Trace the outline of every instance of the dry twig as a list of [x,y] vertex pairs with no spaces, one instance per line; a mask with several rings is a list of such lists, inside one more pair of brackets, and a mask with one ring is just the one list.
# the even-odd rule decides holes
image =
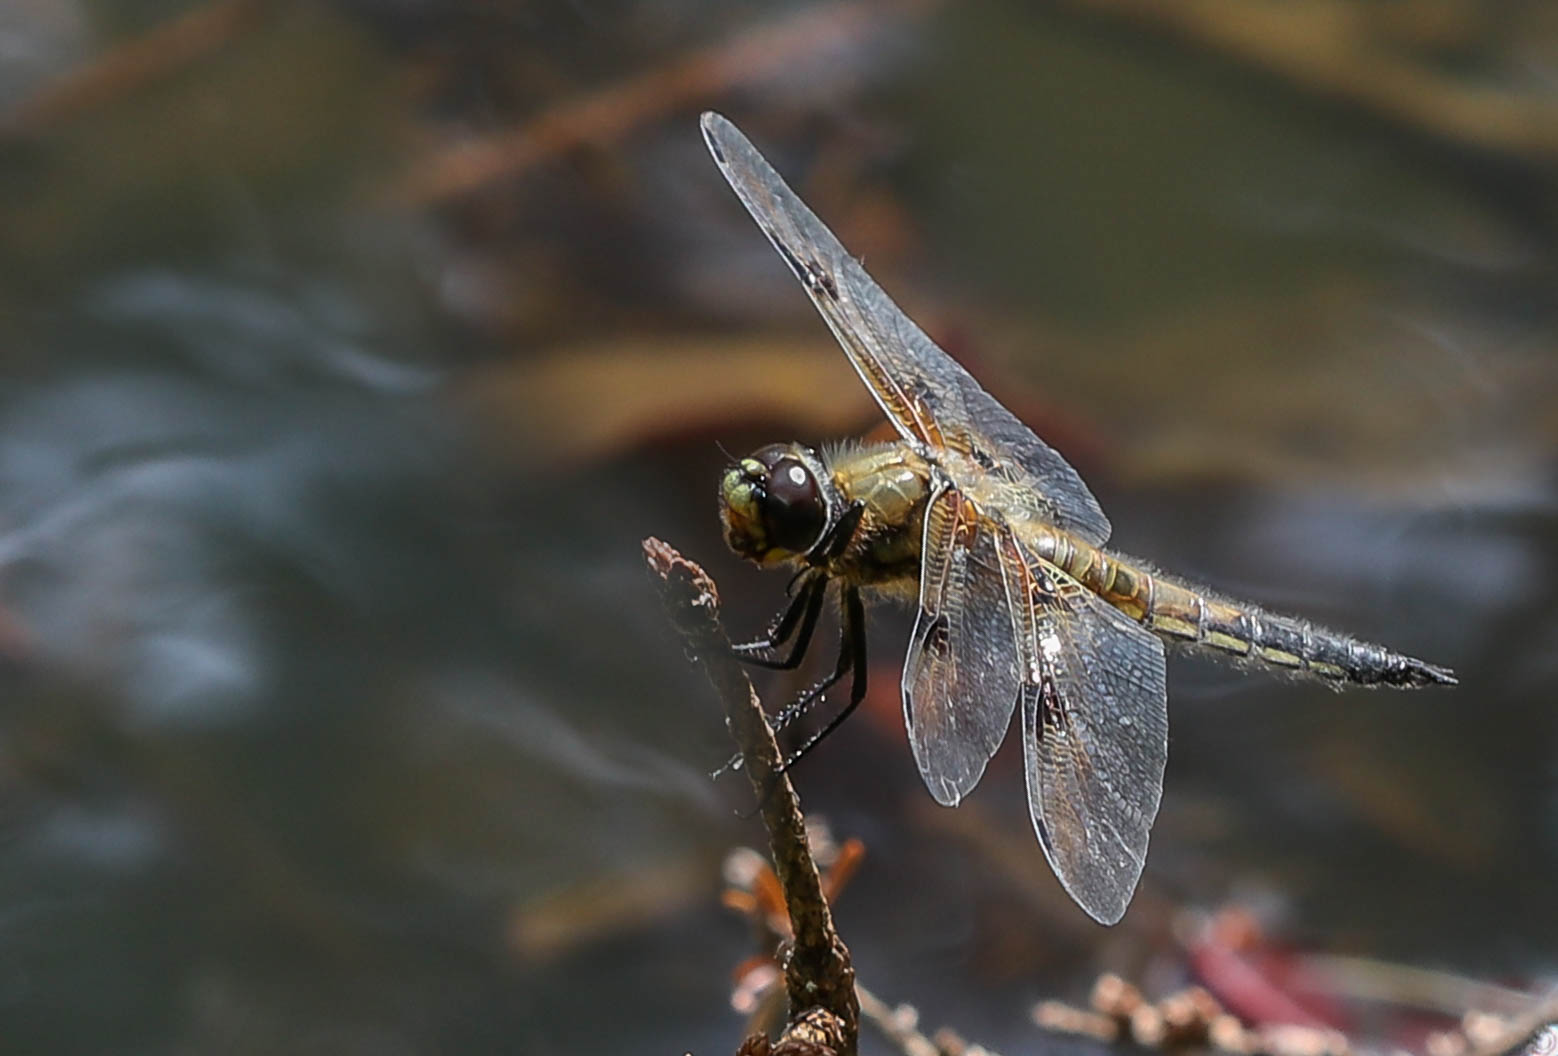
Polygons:
[[1303,4],[1263,3],[1250,0],[1064,0],[1062,5],[1089,14],[1121,19],[1155,32],[1178,38],[1279,77],[1305,92],[1342,101],[1431,139],[1544,168],[1558,162],[1558,105],[1548,98],[1529,96],[1458,80],[1371,41],[1366,12],[1349,0],[1328,0]]
[[[793,936],[783,888],[767,858],[756,850],[743,847],[733,850],[724,862],[723,872],[727,885],[720,899],[725,906],[746,916],[752,924],[761,948],[769,952],[750,957],[735,969],[731,1005],[735,1010],[748,1016],[748,1033],[768,1033],[779,1023],[783,1013],[783,966],[779,955],[793,944]],[[864,844],[851,837],[841,845],[834,843],[826,822],[815,816],[807,818],[808,843],[814,860],[823,871],[821,875],[822,894],[830,906],[835,905],[864,855]]]
[[221,48],[273,6],[275,0],[218,0],[205,6],[198,7],[138,37],[116,45],[78,69],[71,71],[0,119],[0,136],[35,132],[59,120],[96,107],[161,78],[172,75],[197,60]]
[[1248,1028],[1223,1010],[1214,997],[1201,987],[1192,987],[1156,1002],[1148,1002],[1136,987],[1118,977],[1105,974],[1096,981],[1090,1002],[1091,1010],[1078,1009],[1058,1001],[1044,1001],[1033,1009],[1033,1021],[1044,1030],[1093,1038],[1107,1043],[1130,1042],[1143,1047],[1163,1049],[1201,1047],[1238,1056],[1348,1056],[1356,1051],[1347,1038],[1338,1031],[1308,1026],[1277,1024]]
[[910,1006],[891,1007],[863,987],[857,987],[860,1002],[861,1016],[889,1040],[906,1056],[943,1056],[933,1041],[918,1030],[918,1015]]
[[818,52],[860,38],[878,29],[883,20],[908,16],[930,7],[930,0],[848,0],[813,7],[774,23],[762,25],[735,38],[695,52],[676,63],[613,84],[546,111],[520,127],[461,144],[416,167],[389,194],[390,200],[413,205],[432,204],[465,194],[548,161],[584,145],[608,143],[650,119],[707,100],[734,85],[756,83],[812,58]]
[[1558,988],[1533,1002],[1528,1009],[1512,1017],[1478,1016],[1469,1013],[1463,1018],[1461,1033],[1466,1045],[1441,1048],[1458,1056],[1548,1056],[1558,1051]]
[[939,1029],[933,1037],[927,1036],[919,1030],[919,1013],[912,1005],[902,1004],[892,1007],[862,986],[857,985],[862,1019],[874,1027],[905,1056],[997,1056],[983,1046],[968,1043],[957,1033],[949,1029]]
[[857,1049],[859,1011],[849,953],[834,928],[816,866],[809,849],[804,821],[793,787],[781,768],[781,755],[758,698],[719,621],[717,588],[706,572],[665,543],[653,538],[644,541],[644,555],[674,624],[702,666],[725,707],[727,724],[745,760],[745,768],[760,804],[794,937],[784,968],[790,1011],[788,1023],[772,1053],[828,1052],[849,1056]]

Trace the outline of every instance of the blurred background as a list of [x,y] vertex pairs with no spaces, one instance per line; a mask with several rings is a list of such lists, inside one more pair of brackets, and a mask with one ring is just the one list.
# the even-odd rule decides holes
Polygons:
[[[1543,989],[1558,965],[1558,9],[1542,2],[1174,0],[742,3],[606,0],[9,0],[0,10],[0,1043],[13,1053],[732,1052],[746,1020],[730,1006],[734,971],[766,949],[721,899],[725,855],[763,840],[744,783],[707,776],[731,751],[718,704],[670,630],[641,565],[640,538],[664,536],[717,576],[732,634],[754,633],[783,602],[784,579],[739,564],[721,545],[713,495],[728,449],[866,435],[881,419],[799,288],[725,186],[697,134],[703,108],[732,117],[923,327],[1078,467],[1114,521],[1116,546],[1197,582],[1455,667],[1463,683],[1449,692],[1339,694],[1171,655],[1172,755],[1143,887],[1123,924],[1098,928],[1058,888],[1032,835],[1014,742],[962,808],[935,807],[907,753],[896,684],[910,614],[875,611],[868,705],[794,771],[804,805],[866,850],[836,914],[865,986],[995,1048],[1059,1048],[1027,1018],[1039,997],[1079,998],[1106,968],[1158,989],[1218,978],[1231,956],[1281,998],[1244,1014],[1301,1017],[1409,1049],[1471,1005]],[[810,678],[759,677],[771,707]]]

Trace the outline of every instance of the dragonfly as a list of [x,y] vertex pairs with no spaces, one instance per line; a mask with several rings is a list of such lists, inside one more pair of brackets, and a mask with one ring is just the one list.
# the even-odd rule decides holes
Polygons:
[[954,807],[975,787],[1019,712],[1028,804],[1038,843],[1061,884],[1085,912],[1105,925],[1122,919],[1140,879],[1162,792],[1168,734],[1165,641],[1205,650],[1244,664],[1340,686],[1417,687],[1457,683],[1451,670],[1293,618],[1207,592],[1106,548],[1112,526],[1079,474],[913,323],[730,121],[711,111],[700,119],[706,145],[735,194],[805,290],[899,438],[884,444],[845,443],[819,450],[797,443],[770,444],[726,468],[719,486],[723,539],[739,557],[792,572],[791,600],[762,637],[733,647],[749,663],[782,670],[799,667],[830,595],[839,610],[840,644],[836,666],[777,715],[782,727],[853,671],[849,701],[789,759],[791,763],[851,714],[867,692],[865,601],[894,598],[918,608],[903,667],[901,690],[908,739],[920,774],[936,802]]

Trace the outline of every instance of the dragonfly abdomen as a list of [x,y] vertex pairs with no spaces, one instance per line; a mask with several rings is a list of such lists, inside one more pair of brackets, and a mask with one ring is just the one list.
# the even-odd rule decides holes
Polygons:
[[1215,651],[1240,661],[1256,663],[1331,683],[1407,687],[1456,683],[1452,671],[1318,626],[1304,620],[1268,612],[1256,606],[1220,598],[1092,546],[1053,528],[1034,533],[1038,555],[1062,568],[1089,589],[1166,640]]

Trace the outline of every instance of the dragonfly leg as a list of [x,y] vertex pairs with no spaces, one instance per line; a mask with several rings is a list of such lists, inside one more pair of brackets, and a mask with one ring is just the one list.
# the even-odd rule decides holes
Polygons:
[[[865,510],[864,501],[855,501],[814,546],[811,552],[812,568],[802,571],[810,574],[766,637],[731,646],[733,653],[744,662],[771,669],[790,670],[798,666],[803,659],[821,611],[827,576],[818,563],[832,560],[841,555],[854,535]],[[789,656],[781,660],[756,655],[782,646],[799,627],[799,634]]]
[[819,557],[823,560],[831,560],[840,557],[853,537],[863,516],[866,504],[863,500],[855,500],[834,524],[813,547],[808,556],[815,565]]
[[[826,592],[827,576],[820,568],[805,582],[766,638],[732,646],[733,653],[743,662],[771,669],[788,670],[799,666],[814,633]],[[796,697],[769,721],[774,732],[782,731],[814,705],[824,692],[841,679],[853,664],[852,643],[857,643],[859,656],[864,656],[864,627],[863,610],[857,590],[849,589],[844,597],[840,654],[835,672]],[[866,503],[857,499],[810,551],[813,567],[840,556],[854,536],[864,512]],[[798,628],[799,634],[789,656],[782,661],[754,655],[782,645]],[[711,775],[715,780],[742,765],[743,755],[736,753]],[[864,692],[864,669],[857,669],[856,684],[848,710],[852,710]],[[811,748],[843,718],[835,718],[823,733],[808,740],[800,754]],[[781,772],[799,759],[799,753],[782,764]]]
[[[827,580],[826,574],[815,572],[801,587],[766,637],[749,642],[732,645],[731,650],[740,661],[757,666],[780,670],[792,670],[800,664],[810,643],[822,608]],[[799,633],[788,656],[782,659],[778,659],[757,655],[783,645],[798,629]]]
[[781,771],[787,771],[846,720],[863,700],[867,689],[866,639],[863,606],[857,588],[849,587],[843,593],[841,649],[838,666],[831,678],[815,687],[809,701],[804,694],[791,707],[806,702],[796,713],[810,707],[822,690],[834,684],[852,669],[853,673],[849,702],[819,730],[812,734],[784,760]]
[[[850,587],[843,592],[839,657],[834,671],[799,694],[770,719],[770,726],[777,733],[785,729],[819,702],[827,691],[853,669],[855,673],[849,704],[819,732],[810,736],[798,750],[790,753],[782,763],[778,772],[785,772],[838,725],[858,704],[865,694],[866,678],[864,662],[865,643],[863,606],[857,589]],[[717,778],[743,765],[743,756],[738,752],[710,776]]]

